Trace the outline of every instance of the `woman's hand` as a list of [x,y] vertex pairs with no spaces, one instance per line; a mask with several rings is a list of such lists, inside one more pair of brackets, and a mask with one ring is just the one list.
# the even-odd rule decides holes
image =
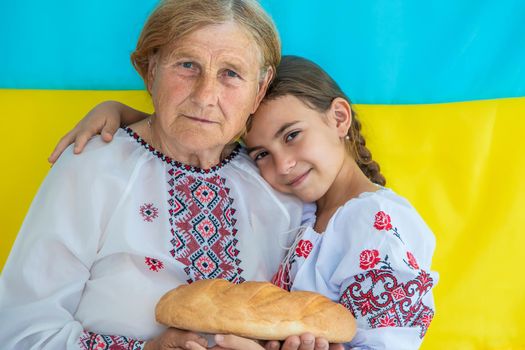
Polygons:
[[[344,350],[342,344],[330,344],[323,338],[315,338],[311,333],[306,333],[300,336],[292,336],[287,338],[282,345],[276,341],[271,341],[267,342],[265,347],[262,346],[257,342],[253,340],[233,335],[216,335],[215,338],[217,345],[210,349],[217,350],[298,350]],[[205,350],[203,346],[189,340],[187,349],[192,350]]]
[[206,349],[207,345],[207,340],[201,336],[195,333],[174,328],[169,328],[155,338],[146,342],[144,350],[182,350],[189,349],[186,345],[189,343],[195,344],[198,347],[194,349]]

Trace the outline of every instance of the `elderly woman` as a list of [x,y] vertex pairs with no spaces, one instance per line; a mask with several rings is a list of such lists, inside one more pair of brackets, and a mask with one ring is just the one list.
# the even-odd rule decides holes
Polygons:
[[[78,157],[69,150],[54,165],[35,198],[4,269],[0,282],[0,342],[2,349],[183,349],[190,339],[205,345],[204,339],[193,333],[165,328],[155,322],[154,309],[157,301],[165,292],[181,284],[208,278],[222,278],[234,282],[249,280],[268,280],[275,271],[301,217],[302,205],[292,198],[276,193],[262,179],[242,148],[233,142],[242,131],[247,118],[258,106],[280,58],[279,40],[272,22],[256,2],[249,0],[167,0],[160,4],[147,21],[132,57],[133,64],[143,78],[154,104],[153,116],[119,131],[110,145],[95,139]],[[299,337],[282,346],[297,349]],[[314,349],[311,339],[300,349]],[[325,341],[315,344],[320,348],[329,346]]]

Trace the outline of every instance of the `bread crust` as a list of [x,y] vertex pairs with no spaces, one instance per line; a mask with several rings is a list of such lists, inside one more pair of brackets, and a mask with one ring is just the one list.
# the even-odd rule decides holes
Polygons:
[[317,293],[305,291],[288,292],[268,282],[247,282],[235,284],[219,279],[197,281],[189,285],[182,285],[168,292],[161,298],[156,307],[156,318],[158,322],[167,326],[199,332],[211,333],[234,334],[254,339],[269,340],[283,340],[291,335],[298,335],[307,332],[313,333],[317,337],[324,337],[330,342],[341,343],[350,341],[355,334],[356,328],[355,319],[345,307]]

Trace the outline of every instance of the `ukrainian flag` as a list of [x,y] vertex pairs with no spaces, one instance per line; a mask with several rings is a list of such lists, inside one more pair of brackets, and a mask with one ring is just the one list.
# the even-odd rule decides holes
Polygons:
[[[389,186],[413,202],[435,233],[438,242],[433,266],[441,275],[435,291],[436,315],[423,344],[423,349],[525,349],[525,233],[525,156],[525,2],[521,0],[478,1],[470,0],[383,0],[371,1],[349,0],[319,1],[291,0],[264,0],[263,5],[273,16],[281,33],[284,53],[310,57],[332,74],[352,99],[364,125],[364,134],[375,158],[379,161]],[[2,132],[0,198],[0,269],[4,263],[34,194],[49,169],[46,159],[58,139],[98,102],[112,98],[150,112],[151,107],[141,81],[129,63],[129,57],[145,19],[158,0],[24,1],[7,0],[0,2],[0,100]]]

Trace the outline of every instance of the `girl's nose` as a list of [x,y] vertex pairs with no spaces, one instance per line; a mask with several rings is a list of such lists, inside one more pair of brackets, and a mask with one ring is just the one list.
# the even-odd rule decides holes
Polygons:
[[289,174],[295,166],[296,162],[294,158],[288,155],[286,155],[282,154],[282,155],[275,157],[274,157],[276,165],[277,171],[281,174]]

